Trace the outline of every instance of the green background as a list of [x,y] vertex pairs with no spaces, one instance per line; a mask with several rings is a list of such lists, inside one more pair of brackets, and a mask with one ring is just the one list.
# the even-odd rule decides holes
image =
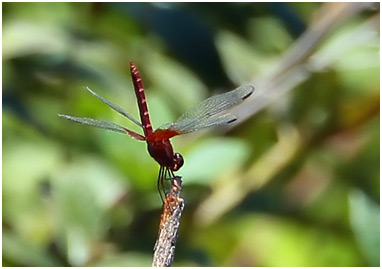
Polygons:
[[[229,90],[249,82],[255,85],[256,91],[251,98],[235,109],[240,124],[172,138],[174,149],[185,157],[185,166],[177,173],[183,177],[182,195],[186,204],[178,238],[174,266],[379,266],[380,129],[379,118],[379,3],[353,8],[357,4],[290,3],[3,3],[3,21],[2,168],[3,266],[150,266],[161,212],[161,202],[155,186],[159,165],[148,155],[145,143],[120,134],[80,125],[58,118],[59,113],[111,121],[140,132],[139,128],[110,109],[83,89],[87,86],[138,117],[137,107],[128,68],[130,59],[134,61],[141,73],[154,127],[176,120],[186,109],[211,95]],[[350,12],[341,13],[323,36],[315,41],[305,34],[315,29],[323,29],[331,14],[350,7]]]

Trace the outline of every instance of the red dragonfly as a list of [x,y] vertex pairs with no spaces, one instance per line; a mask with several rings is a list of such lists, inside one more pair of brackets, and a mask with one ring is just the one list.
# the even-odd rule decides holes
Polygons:
[[241,102],[252,94],[254,90],[253,85],[247,85],[225,93],[211,97],[185,112],[176,122],[164,124],[154,131],[150,121],[144,89],[140,75],[134,63],[130,61],[130,70],[140,113],[141,122],[137,121],[136,119],[121,108],[102,97],[87,87],[86,88],[89,92],[111,108],[129,119],[143,129],[143,135],[116,124],[110,122],[87,118],[82,118],[59,114],[59,116],[82,124],[123,133],[129,135],[133,138],[139,140],[146,141],[149,154],[160,164],[160,168],[157,185],[160,194],[160,186],[164,192],[164,180],[168,178],[175,178],[174,172],[180,169],[184,162],[182,155],[174,152],[169,139],[177,135],[188,133],[214,126],[229,124],[238,118],[231,114],[222,112]]

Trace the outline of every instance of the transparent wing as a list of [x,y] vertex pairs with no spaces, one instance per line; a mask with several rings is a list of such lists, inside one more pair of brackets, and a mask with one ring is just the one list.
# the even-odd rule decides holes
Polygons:
[[228,113],[221,115],[216,115],[222,112],[241,102],[253,93],[254,89],[253,85],[246,85],[226,93],[210,97],[199,104],[188,110],[174,123],[171,123],[160,126],[159,129],[169,129],[177,131],[179,134],[191,132],[214,126],[222,125],[230,123],[236,120],[236,116]]
[[126,134],[128,134],[134,138],[140,140],[145,140],[145,138],[141,135],[137,133],[127,129],[119,125],[110,122],[92,119],[93,118],[83,118],[66,115],[59,114],[59,116],[67,119],[72,121],[87,125],[103,129],[110,130]]
[[94,92],[88,87],[86,87],[86,91],[87,89],[92,95],[96,97],[111,108],[129,119],[142,128],[142,126],[140,122],[138,121],[131,115],[118,106],[112,103],[106,99]]
[[254,92],[254,88],[252,85],[247,85],[235,89],[229,92],[214,96],[207,99],[190,109],[185,112],[177,121],[178,122],[188,119],[202,119],[210,117],[215,115],[241,102]]
[[233,115],[228,113],[223,115],[208,118],[204,119],[187,119],[179,122],[171,123],[170,123],[163,125],[159,128],[157,129],[167,129],[176,131],[177,134],[182,134],[197,131],[206,128],[228,124],[236,120],[237,118]]

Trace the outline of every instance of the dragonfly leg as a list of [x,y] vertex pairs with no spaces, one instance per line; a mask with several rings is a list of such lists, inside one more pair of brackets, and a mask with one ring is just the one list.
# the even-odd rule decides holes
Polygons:
[[166,194],[165,184],[165,180],[168,180],[171,175],[172,169],[171,171],[168,167],[164,167],[164,176],[162,178],[161,183],[161,187],[163,191],[164,195],[165,198],[167,193]]
[[160,168],[158,177],[157,182],[157,188],[163,204],[166,197],[166,193],[165,182],[166,180],[170,180],[171,184],[171,187],[173,187],[173,181],[176,177],[174,173],[171,169],[167,167],[161,166]]
[[163,191],[164,195],[165,196],[164,184],[163,183],[165,175],[165,167],[161,166],[159,172],[159,173],[157,181],[157,187],[160,197],[162,201],[163,204],[164,200],[164,196],[163,198],[162,193]]
[[171,180],[171,183],[175,177],[174,171],[170,170],[169,171],[169,178],[167,179]]

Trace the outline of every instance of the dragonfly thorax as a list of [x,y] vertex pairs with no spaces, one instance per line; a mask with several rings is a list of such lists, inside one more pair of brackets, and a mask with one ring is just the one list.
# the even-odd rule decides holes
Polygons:
[[153,158],[162,166],[170,168],[172,171],[176,171],[180,169],[184,162],[182,155],[178,153],[174,153],[172,146],[169,140],[168,139],[165,139],[161,140],[147,141],[148,146],[148,150],[152,158]]

